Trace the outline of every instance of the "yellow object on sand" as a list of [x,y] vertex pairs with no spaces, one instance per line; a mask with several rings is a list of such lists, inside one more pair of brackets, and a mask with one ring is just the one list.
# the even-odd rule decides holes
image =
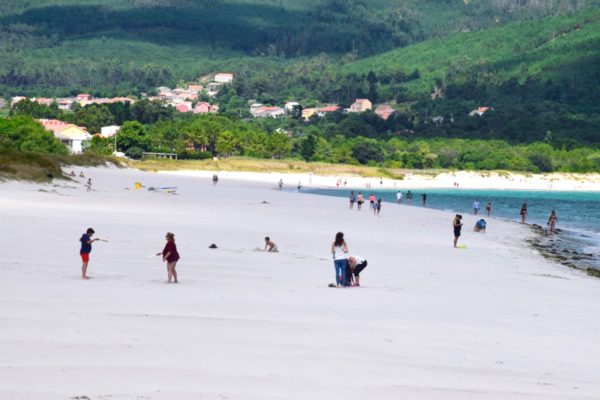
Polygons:
[[467,249],[467,246],[464,244],[457,246],[462,249]]
[[141,189],[141,185],[142,186],[140,182],[135,182],[135,189],[139,189],[137,190]]

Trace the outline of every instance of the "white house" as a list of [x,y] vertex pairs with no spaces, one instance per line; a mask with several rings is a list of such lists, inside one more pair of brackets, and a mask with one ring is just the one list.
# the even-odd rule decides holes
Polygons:
[[234,78],[233,74],[229,73],[217,73],[214,77],[214,82],[226,84],[232,83]]
[[48,131],[52,132],[55,137],[68,146],[71,153],[81,153],[91,138],[91,135],[83,128],[58,120],[38,119],[38,122]]
[[348,112],[353,113],[361,113],[372,109],[372,103],[370,100],[366,99],[356,99],[354,103],[349,108]]
[[491,110],[493,110],[493,108],[489,107],[478,107],[477,109],[473,110],[469,113],[469,116],[481,116],[487,112]]
[[114,125],[112,126],[106,126],[101,128],[101,136],[105,138],[113,137],[113,136],[117,134],[120,129],[120,126]]
[[285,110],[288,114],[293,112],[295,108],[300,106],[300,103],[294,101],[290,101],[285,104],[284,107]]

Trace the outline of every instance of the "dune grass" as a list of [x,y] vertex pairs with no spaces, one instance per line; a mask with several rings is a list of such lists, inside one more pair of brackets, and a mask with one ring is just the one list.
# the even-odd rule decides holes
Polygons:
[[148,171],[169,170],[194,170],[227,171],[264,172],[291,173],[312,173],[318,175],[345,176],[378,177],[383,177],[395,179],[403,179],[403,171],[394,170],[378,167],[363,166],[343,164],[335,164],[315,162],[307,162],[299,160],[266,160],[236,157],[216,160],[170,160],[164,159],[156,160],[130,161],[129,165],[134,168]]

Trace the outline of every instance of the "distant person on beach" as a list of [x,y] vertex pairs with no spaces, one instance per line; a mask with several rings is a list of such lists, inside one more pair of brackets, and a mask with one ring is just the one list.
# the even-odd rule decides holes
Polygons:
[[349,280],[354,280],[354,286],[360,286],[360,273],[366,268],[367,264],[367,260],[363,257],[355,255],[349,255],[348,258],[348,266],[350,271],[351,277],[346,279],[347,285]]
[[399,204],[403,203],[402,202],[403,195],[401,191],[399,191],[396,193],[397,203]]
[[356,202],[356,196],[353,191],[350,192],[349,201],[349,209],[352,210],[355,202]]
[[523,203],[521,209],[520,208],[521,223],[524,224],[526,223],[527,211],[527,203]]
[[79,177],[84,178],[85,178],[83,171],[80,171]]
[[458,240],[461,235],[461,230],[463,225],[462,220],[462,215],[458,214],[457,213],[453,221],[454,239],[454,248],[457,248],[457,242]]
[[473,203],[473,209],[474,215],[478,215],[480,208],[480,203],[479,199],[476,199]]
[[422,195],[422,206],[425,207],[426,207],[427,195],[428,194],[424,193]]
[[375,198],[374,194],[372,192],[369,197],[370,206],[370,210],[372,210],[374,208]]
[[375,205],[376,211],[376,215],[379,216],[381,209],[382,199],[380,198],[376,201]]
[[300,191],[302,187],[301,182],[298,182],[297,190]]
[[349,249],[347,244],[344,239],[344,235],[342,232],[338,232],[335,237],[335,239],[331,246],[331,250],[333,257],[336,276],[336,287],[345,286],[346,282],[346,270],[348,262],[347,257]]
[[279,190],[282,190],[283,182],[281,178],[278,183]]
[[69,175],[72,177],[76,177],[76,175],[74,171],[72,170]]
[[492,210],[492,203],[490,202],[488,202],[486,206],[487,217],[488,216],[489,218]]
[[357,199],[357,209],[360,211],[364,202],[364,200],[363,196],[361,192],[358,192]]
[[216,185],[217,184],[219,179],[217,174],[215,174],[217,173],[213,174],[212,180],[214,185]]
[[481,219],[477,221],[474,227],[474,232],[481,232],[485,233],[486,231],[486,226],[487,224],[485,220],[483,219]]
[[158,256],[162,254],[163,262],[167,262],[168,281],[169,285],[173,280],[174,283],[178,283],[178,281],[176,269],[176,265],[180,257],[176,247],[174,233],[168,232],[165,237],[167,242],[162,252],[155,254]]
[[91,178],[89,178],[86,184],[86,187],[88,192],[91,191],[92,187],[92,182]]
[[547,225],[548,225],[549,231],[550,233],[554,233],[556,228],[557,221],[558,221],[556,213],[555,209],[554,211],[553,209],[549,217]]
[[412,192],[409,189],[406,195],[407,203],[409,205],[410,205],[412,200],[413,196]]
[[276,244],[272,241],[271,240],[268,236],[264,238],[265,240],[265,244],[264,251],[271,252],[278,252],[278,249]]
[[83,233],[79,240],[81,243],[80,254],[82,261],[82,279],[86,280],[90,278],[87,275],[87,269],[89,261],[89,255],[92,250],[92,243],[101,239],[91,239],[95,232],[92,228],[88,228],[84,234]]

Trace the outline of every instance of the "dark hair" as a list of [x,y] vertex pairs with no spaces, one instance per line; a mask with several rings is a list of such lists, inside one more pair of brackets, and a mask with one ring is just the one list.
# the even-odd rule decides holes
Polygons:
[[174,236],[176,235],[172,234],[174,233],[168,232],[166,233],[166,237],[173,240],[173,241],[175,240]]
[[270,241],[270,237],[267,236],[263,239],[265,239],[265,241]]
[[342,232],[338,232],[335,237],[334,245],[337,246],[341,246],[345,243],[344,239],[344,235]]
[[86,232],[88,234],[94,234],[95,232],[92,228],[88,228]]

